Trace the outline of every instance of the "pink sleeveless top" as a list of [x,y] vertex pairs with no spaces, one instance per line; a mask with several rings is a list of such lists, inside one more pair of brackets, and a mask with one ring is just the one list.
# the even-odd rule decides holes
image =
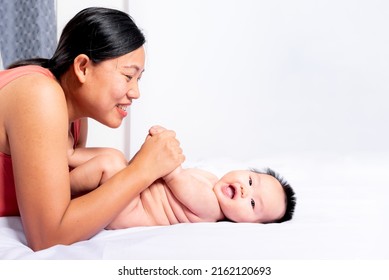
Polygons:
[[[11,156],[0,152],[0,216],[18,216],[19,212],[15,190],[14,177],[13,175],[12,160]],[[55,79],[54,75],[47,69],[42,67],[33,65],[24,66],[2,71],[0,71],[0,89],[21,76],[33,73],[40,73],[48,77]],[[74,143],[77,143],[79,137],[80,121],[75,121],[72,126],[73,129]]]

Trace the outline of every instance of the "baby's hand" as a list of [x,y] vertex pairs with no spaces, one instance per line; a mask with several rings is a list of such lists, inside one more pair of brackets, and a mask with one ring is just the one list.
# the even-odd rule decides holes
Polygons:
[[[180,175],[178,174],[182,171],[182,167],[181,165],[179,166],[171,172],[162,178],[164,179],[166,183],[170,182],[174,177]],[[149,130],[149,137],[156,135],[163,132],[167,130],[167,129],[159,125],[153,125]]]
[[153,126],[149,131],[149,133],[141,148],[131,160],[129,164],[140,166],[139,170],[143,170],[147,172],[147,177],[154,181],[170,173],[179,166],[180,166],[185,159],[179,141],[175,138],[176,135],[174,131],[166,129],[160,126]]

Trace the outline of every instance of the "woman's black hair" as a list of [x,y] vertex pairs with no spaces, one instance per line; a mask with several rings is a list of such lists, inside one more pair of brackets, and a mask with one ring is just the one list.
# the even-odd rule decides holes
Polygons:
[[113,9],[97,7],[90,7],[81,11],[72,18],[63,29],[56,51],[51,59],[39,58],[35,58],[18,61],[8,66],[8,69],[26,65],[38,65],[47,68],[59,79],[62,74],[72,65],[74,60],[78,55],[83,54],[87,55],[95,64],[105,60],[121,56],[131,52],[142,46],[145,42],[145,37],[129,15],[121,11]]

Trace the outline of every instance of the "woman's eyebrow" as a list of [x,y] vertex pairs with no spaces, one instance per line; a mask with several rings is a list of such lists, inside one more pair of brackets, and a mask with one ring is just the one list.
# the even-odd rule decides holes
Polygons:
[[142,73],[146,70],[144,69],[143,68],[141,72],[141,68],[139,66],[135,65],[126,65],[121,68],[128,69],[134,69],[138,72]]

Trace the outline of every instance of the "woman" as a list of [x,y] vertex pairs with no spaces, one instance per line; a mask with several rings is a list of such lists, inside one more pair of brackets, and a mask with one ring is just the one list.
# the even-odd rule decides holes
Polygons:
[[[86,194],[72,198],[70,168],[81,168],[102,151],[84,148],[86,133],[86,118],[92,118],[109,127],[119,127],[126,114],[126,108],[131,105],[132,100],[139,97],[138,81],[144,69],[144,36],[128,15],[116,10],[101,8],[87,8],[76,15],[65,27],[54,55],[51,59],[35,59],[18,62],[0,73],[0,205],[1,215],[14,215],[20,213],[28,244],[34,250],[40,250],[58,244],[69,244],[89,238],[105,227],[137,195],[146,188],[155,180],[169,173],[184,161],[184,156],[173,131],[161,131],[152,128],[142,147],[128,165],[123,163],[123,169],[110,178],[106,178],[99,187]],[[120,156],[112,156],[120,160]]]

